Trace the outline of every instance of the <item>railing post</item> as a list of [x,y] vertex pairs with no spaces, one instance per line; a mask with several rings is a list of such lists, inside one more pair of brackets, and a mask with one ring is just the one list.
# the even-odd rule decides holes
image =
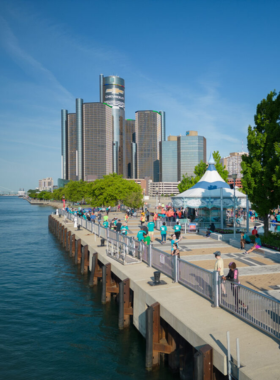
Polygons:
[[149,245],[148,246],[148,263],[149,267],[152,267],[152,248],[151,244]]
[[100,236],[100,223],[98,226],[98,236]]
[[174,282],[177,283],[178,281],[178,257],[176,254],[174,257],[173,255],[174,271]]
[[214,271],[213,274],[213,293],[212,297],[213,299],[213,303],[212,307],[219,307],[219,273],[218,271]]

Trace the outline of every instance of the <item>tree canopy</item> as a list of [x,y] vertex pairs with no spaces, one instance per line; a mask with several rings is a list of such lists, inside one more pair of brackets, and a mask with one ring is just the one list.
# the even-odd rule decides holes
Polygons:
[[249,126],[247,139],[249,156],[242,156],[242,164],[241,162],[243,176],[242,181],[243,188],[248,195],[250,201],[252,202],[254,210],[264,219],[264,226],[266,236],[268,232],[268,220],[267,216],[270,212],[270,210],[278,206],[280,197],[280,95],[273,91],[268,94],[266,98],[261,101],[257,106],[256,114],[254,118],[255,126]]
[[[178,185],[179,192],[181,193],[187,190],[196,184],[202,177],[205,173],[207,169],[207,164],[202,161],[200,161],[200,163],[195,167],[194,172],[195,176],[188,176],[188,174],[183,175],[183,179],[182,180]],[[220,162],[221,158],[219,151],[215,151],[213,152],[213,156],[215,163],[216,169],[222,178],[226,181],[227,181],[228,177],[228,172],[225,168]]]

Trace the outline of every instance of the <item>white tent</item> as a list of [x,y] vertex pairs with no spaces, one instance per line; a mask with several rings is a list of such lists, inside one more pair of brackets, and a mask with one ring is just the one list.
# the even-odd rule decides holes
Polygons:
[[[209,165],[205,173],[198,183],[188,190],[173,197],[172,198],[173,207],[177,208],[181,207],[198,208],[221,208],[221,204],[223,209],[234,207],[234,191],[220,176],[215,167],[215,162],[211,153],[209,161]],[[246,195],[235,189],[235,206],[245,208],[246,206]]]

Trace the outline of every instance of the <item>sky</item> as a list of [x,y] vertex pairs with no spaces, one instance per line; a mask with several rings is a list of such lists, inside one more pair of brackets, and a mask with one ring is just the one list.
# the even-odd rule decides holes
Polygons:
[[272,90],[280,91],[280,25],[279,21],[280,0],[205,0],[160,0],[122,1],[68,0],[28,1],[0,0],[0,191],[37,188],[40,178],[53,177],[55,184],[61,175],[61,108],[75,113],[75,99],[81,97],[87,102],[99,101],[99,74],[120,76],[125,79],[126,103],[126,118],[134,119],[136,110],[162,110],[166,112],[166,123],[167,135],[183,135],[189,130],[195,130],[207,139],[207,158],[211,151],[219,151],[223,158],[233,152],[247,150],[247,131],[249,125],[254,125],[254,116],[257,104]]

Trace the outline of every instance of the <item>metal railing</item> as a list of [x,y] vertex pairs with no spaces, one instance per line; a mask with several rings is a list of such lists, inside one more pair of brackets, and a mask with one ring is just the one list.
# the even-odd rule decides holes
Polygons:
[[213,272],[211,272],[181,259],[179,259],[178,262],[179,267],[178,276],[178,282],[183,284],[188,287],[197,292],[205,297],[210,300],[214,300],[214,294],[213,290],[214,284],[214,279]]
[[[242,285],[228,281],[219,281],[218,276],[218,272],[212,272],[178,258],[151,246],[138,241],[131,237],[123,235],[115,231],[107,229],[99,225],[79,217],[76,222],[93,233],[107,240],[107,254],[111,257],[116,259],[125,265],[137,262],[144,262],[165,274],[176,282],[184,285],[214,303],[214,306],[219,306],[237,316],[275,338],[280,339],[280,302],[264,294],[255,291]],[[59,210],[59,214],[65,216],[70,220],[74,219],[73,214],[69,214],[62,210]]]
[[220,292],[219,306],[229,311],[269,334],[279,339],[280,337],[280,302],[263,294],[262,294],[242,285],[228,281],[221,281],[219,286]]

